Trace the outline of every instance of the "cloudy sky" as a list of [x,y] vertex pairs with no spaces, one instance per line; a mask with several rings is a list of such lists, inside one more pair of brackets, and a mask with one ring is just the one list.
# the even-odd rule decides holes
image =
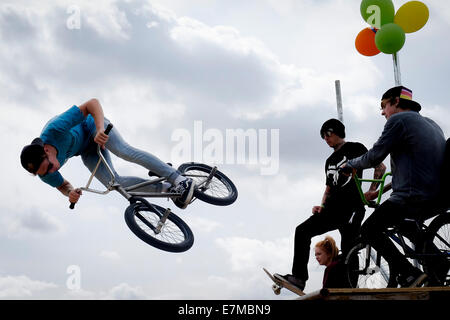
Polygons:
[[[366,26],[359,13],[360,0],[270,0],[226,1],[222,0],[50,1],[5,1],[0,3],[0,129],[4,150],[0,162],[3,171],[0,197],[0,299],[272,299],[271,283],[261,270],[263,266],[274,272],[290,273],[293,254],[293,238],[295,227],[310,215],[311,207],[320,203],[324,187],[323,164],[331,151],[318,136],[323,121],[336,116],[335,79],[341,80],[347,141],[357,140],[370,147],[380,134],[385,121],[380,115],[379,100],[382,93],[394,85],[392,58],[384,53],[370,58],[359,55],[354,47],[355,36]],[[195,235],[195,244],[188,252],[176,254],[160,251],[143,243],[128,230],[122,216],[128,202],[117,194],[103,196],[85,193],[74,211],[69,211],[66,197],[22,170],[19,160],[21,148],[38,135],[48,119],[93,97],[100,99],[106,115],[130,144],[151,152],[164,160],[180,164],[174,152],[179,145],[176,134],[183,131],[192,141],[191,160],[203,160],[195,150],[206,151],[213,132],[223,140],[224,152],[217,162],[239,189],[239,200],[230,207],[216,207],[197,201],[182,212],[165,200],[155,201],[161,205],[168,205],[190,225]],[[450,71],[448,34],[450,7],[446,0],[427,0],[431,18],[424,29],[408,36],[400,57],[403,84],[413,90],[414,98],[423,105],[423,114],[436,120],[449,137],[448,75]],[[250,148],[240,152],[241,160],[226,161],[226,131],[239,129],[256,134],[256,142],[268,149],[268,154],[251,154]],[[79,158],[72,158],[60,171],[74,186],[83,186],[90,175]],[[307,292],[320,289],[324,269],[312,258]],[[146,176],[145,170],[115,158],[115,166],[119,173]],[[264,173],[270,159],[275,169]],[[396,9],[407,1],[395,0]],[[81,286],[73,286],[75,274]],[[280,299],[294,297],[284,292]],[[313,238],[313,244],[324,237]],[[338,233],[330,232],[337,239]]]

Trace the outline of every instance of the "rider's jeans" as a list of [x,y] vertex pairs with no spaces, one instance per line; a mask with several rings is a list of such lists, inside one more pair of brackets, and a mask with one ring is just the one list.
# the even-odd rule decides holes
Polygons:
[[[168,182],[174,185],[174,181],[180,174],[177,170],[168,165],[150,153],[140,150],[129,145],[120,135],[116,127],[110,131],[108,141],[106,144],[106,149],[101,151],[111,169],[115,177],[115,181],[125,187],[148,181],[142,178],[131,176],[122,176],[117,173],[112,165],[111,158],[109,151],[118,157],[130,162],[135,163],[151,171],[161,177],[166,177]],[[97,153],[97,145],[92,139],[89,145],[81,155],[83,162],[88,169],[92,172],[97,164],[99,157]],[[103,185],[107,186],[111,179],[111,175],[103,163],[102,163],[96,172],[95,176]],[[144,192],[161,192],[163,186],[159,183],[146,186],[134,190]],[[105,117],[105,129],[109,122]]]
[[402,234],[411,240],[414,244],[418,245],[424,240],[420,238],[420,233],[418,233],[414,222],[408,223],[404,222],[405,217],[416,220],[423,220],[427,217],[424,214],[430,206],[426,205],[425,203],[412,205],[403,205],[387,200],[379,206],[364,223],[361,228],[361,234],[364,240],[377,250],[390,264],[393,273],[402,273],[408,276],[413,267],[404,255],[399,251],[391,240],[384,232],[387,228],[401,225]]

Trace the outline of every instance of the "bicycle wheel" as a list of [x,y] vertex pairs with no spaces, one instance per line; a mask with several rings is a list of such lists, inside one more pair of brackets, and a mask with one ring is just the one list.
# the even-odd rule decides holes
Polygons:
[[445,286],[450,286],[450,210],[437,216],[429,225],[428,230],[429,237],[426,242],[424,249],[424,256],[429,258],[425,258],[424,270],[431,279],[432,285]]
[[213,177],[209,180],[208,178],[213,168],[204,164],[191,162],[182,164],[178,169],[184,176],[192,178],[196,183],[196,188],[194,192],[194,196],[199,199],[208,203],[221,206],[229,205],[236,201],[238,194],[237,189],[233,183],[228,177],[218,170],[216,170]]
[[193,233],[187,224],[179,217],[172,213],[168,216],[166,221],[162,225],[159,232],[157,229],[158,224],[166,209],[155,204],[151,204],[144,200],[140,200],[130,204],[125,211],[125,219],[126,223],[133,233],[143,241],[150,245],[162,250],[172,252],[184,252],[192,247],[194,240]]
[[345,261],[347,276],[350,286],[354,288],[383,288],[396,286],[395,277],[391,276],[390,267],[387,261],[373,248],[369,245],[360,243],[351,249],[346,258]]

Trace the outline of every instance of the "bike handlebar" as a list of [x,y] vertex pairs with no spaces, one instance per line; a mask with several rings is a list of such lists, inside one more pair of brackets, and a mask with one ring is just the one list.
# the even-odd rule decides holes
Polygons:
[[[393,174],[390,172],[384,173],[384,174],[381,179],[365,179],[359,178],[355,172],[353,176],[362,201],[364,204],[370,207],[376,207],[380,204],[382,195],[387,191],[390,189],[386,188],[385,190],[385,181],[387,177],[388,176]],[[372,182],[379,183],[380,185],[378,193],[378,196],[376,201],[372,201],[370,202],[365,199],[363,190],[362,189],[362,182]]]
[[[109,123],[106,128],[104,132],[107,135],[109,135],[110,132],[113,127],[114,126],[110,123]],[[74,209],[75,205],[75,203],[70,203],[70,204],[69,208],[72,209]]]
[[109,133],[113,127],[114,126],[110,123],[109,123],[106,128],[104,132],[106,135],[109,135]]

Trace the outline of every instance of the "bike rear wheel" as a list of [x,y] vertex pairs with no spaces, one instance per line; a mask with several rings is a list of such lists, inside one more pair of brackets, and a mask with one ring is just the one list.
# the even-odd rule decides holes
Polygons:
[[[183,163],[178,169],[184,176],[192,178],[196,184],[196,188],[194,192],[194,197],[206,202],[214,205],[225,206],[229,205],[236,201],[238,194],[237,189],[232,181],[223,173],[216,169],[204,164],[191,162],[193,163]],[[215,170],[214,175],[208,179],[213,169]]]
[[450,286],[450,210],[437,216],[429,225],[428,230],[429,237],[426,242],[424,249],[424,257],[428,254],[434,254],[425,260],[424,270],[433,282],[432,285],[443,286]]
[[194,237],[192,232],[188,225],[179,217],[172,213],[168,215],[167,220],[162,223],[158,232],[158,225],[167,209],[150,203],[143,199],[141,199],[129,205],[125,212],[125,219],[126,223],[133,233],[144,242],[161,250],[172,252],[182,252],[186,251],[192,247],[194,241]]
[[387,261],[372,247],[363,243],[359,243],[350,250],[345,260],[347,278],[351,287],[356,288],[369,288],[373,289],[378,288],[395,287],[396,285],[395,277],[391,273],[391,269]]

